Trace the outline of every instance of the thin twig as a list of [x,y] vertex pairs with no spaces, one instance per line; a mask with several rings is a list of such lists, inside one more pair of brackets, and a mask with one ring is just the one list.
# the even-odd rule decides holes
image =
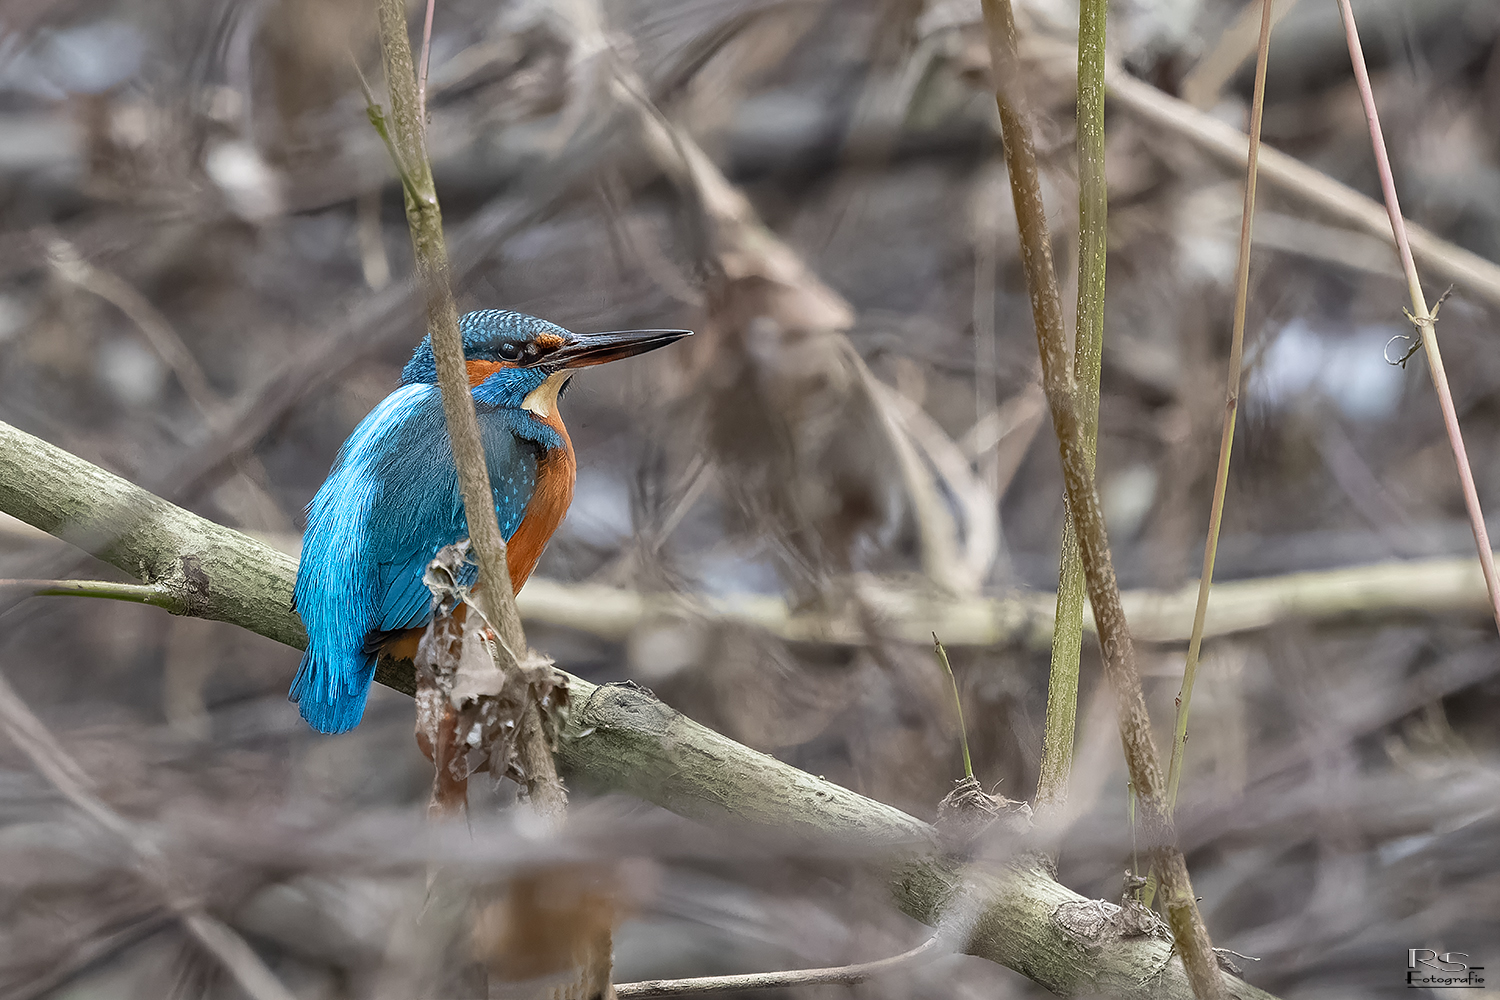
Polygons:
[[[61,278],[117,307],[136,326],[151,348],[173,373],[191,403],[210,428],[227,422],[228,410],[223,399],[213,387],[192,351],[171,323],[147,298],[121,277],[87,262],[72,244],[58,236],[47,239],[49,262]],[[267,475],[260,459],[253,455],[241,455],[232,460],[239,480],[269,515],[268,520],[280,527],[290,527],[290,522],[266,488]]]
[[[1189,140],[1203,150],[1243,170],[1247,162],[1247,137],[1242,131],[1130,75],[1115,64],[1110,66],[1107,79],[1110,98],[1137,117]],[[1287,154],[1268,146],[1261,149],[1258,168],[1260,182],[1350,228],[1390,241],[1390,222],[1378,202]],[[1406,226],[1412,253],[1429,271],[1492,304],[1500,305],[1500,266],[1419,226]]]
[[[1246,133],[1136,77],[1111,60],[1107,68],[1108,96],[1122,109],[1146,123],[1179,136],[1218,159],[1243,171],[1248,161]],[[1370,235],[1394,246],[1388,213],[1381,204],[1298,159],[1269,146],[1262,146],[1257,173],[1262,184],[1350,229]],[[1446,240],[1417,224],[1404,224],[1413,258],[1432,274],[1496,305],[1500,305],[1500,265]],[[1028,65],[1059,82],[1075,71],[1076,54],[1068,43],[1033,34],[1027,37]]]
[[1106,672],[1115,695],[1123,745],[1131,779],[1140,799],[1148,846],[1163,877],[1165,911],[1195,995],[1202,1000],[1221,997],[1223,986],[1210,940],[1198,909],[1163,792],[1161,771],[1134,657],[1133,645],[1121,603],[1094,474],[1086,458],[1081,420],[1075,405],[1076,386],[1070,372],[1057,280],[1053,265],[1029,113],[1025,107],[1013,12],[1009,0],[982,0],[1003,137],[1046,391],[1057,437],[1068,500],[1074,515],[1090,601],[1098,627]]
[[1185,746],[1190,705],[1197,672],[1221,526],[1239,402],[1248,294],[1251,246],[1270,33],[1273,22],[1273,0],[1262,0],[1262,12],[1250,125],[1250,142],[1236,274],[1236,290],[1220,449],[1197,601],[1182,682],[1176,701],[1173,743],[1167,778],[1168,809],[1175,809]]
[[116,307],[136,325],[156,353],[170,368],[189,399],[202,416],[212,419],[222,411],[222,401],[194,356],[169,322],[144,296],[124,280],[87,262],[72,244],[58,237],[47,241],[49,263],[63,279],[103,299]]
[[1398,249],[1412,304],[1410,317],[1419,330],[1460,480],[1464,499],[1496,621],[1500,628],[1500,584],[1482,510],[1435,333],[1435,312],[1429,312],[1414,261],[1379,120],[1378,113],[1352,9],[1348,0],[1339,0],[1350,56],[1368,124],[1389,222]]
[[357,59],[351,51],[350,59],[359,81],[366,104],[366,112],[369,121],[383,142],[407,197],[414,200],[420,200],[420,194],[416,182],[390,132],[385,116],[383,107],[378,103]]
[[[473,398],[469,387],[457,310],[449,279],[449,267],[439,205],[425,143],[425,127],[419,112],[414,68],[402,0],[380,0],[379,13],[381,44],[392,108],[393,146],[410,169],[406,208],[416,265],[425,294],[428,322],[447,427],[451,441],[471,542],[480,570],[472,594],[473,604],[495,631],[510,663],[502,665],[516,670],[528,650],[506,561],[506,548],[493,501]],[[558,823],[566,811],[566,798],[540,718],[540,710],[533,702],[524,712],[517,750],[524,773],[528,774],[527,792],[539,814]]]
[[0,592],[15,591],[38,596],[80,596],[114,600],[154,606],[176,612],[181,602],[166,589],[153,584],[138,584],[91,580],[0,579]]
[[294,1000],[293,996],[240,935],[207,913],[170,869],[158,845],[137,826],[114,811],[91,790],[91,782],[83,770],[17,694],[4,675],[0,673],[0,726],[49,783],[66,799],[105,830],[123,840],[140,861],[143,874],[164,897],[191,936],[226,968],[236,982],[254,1000]]
[[837,967],[666,980],[655,980],[615,985],[615,994],[621,998],[673,996],[700,993],[795,987],[835,983],[853,985],[904,966],[920,958],[935,957],[938,951],[939,935],[934,935],[916,947],[900,954],[875,961]]
[[959,689],[946,650],[934,631],[932,635],[935,652],[939,662],[950,681],[960,733],[961,746],[966,778],[973,779],[974,775]]
[[12,987],[7,993],[7,1000],[38,1000],[45,997],[59,995],[62,989],[90,969],[102,965],[112,957],[156,934],[176,921],[176,916],[158,907],[151,913],[143,916],[128,925],[77,947],[67,959],[46,969],[23,985]]

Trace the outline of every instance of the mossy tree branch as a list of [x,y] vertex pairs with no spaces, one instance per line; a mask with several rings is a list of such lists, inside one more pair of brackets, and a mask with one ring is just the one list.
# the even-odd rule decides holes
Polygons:
[[[1170,943],[1159,938],[1121,935],[1111,920],[1116,908],[1075,894],[1026,862],[994,868],[961,867],[940,857],[934,828],[913,817],[752,750],[674,712],[637,688],[596,685],[568,676],[574,703],[559,745],[558,762],[574,783],[638,796],[687,817],[792,844],[856,846],[897,867],[892,889],[897,905],[918,920],[958,927],[956,947],[1019,971],[1064,997],[1096,995],[1183,1000],[1192,994],[1181,967],[1169,960]],[[175,506],[53,445],[0,422],[0,510],[79,545],[141,581],[166,589],[180,614],[229,622],[297,648],[305,647],[306,635],[290,603],[297,566],[290,555]],[[408,693],[413,690],[410,664],[386,662],[376,679]],[[1267,1000],[1269,994],[1224,975],[1225,994],[1243,1000]],[[1072,919],[1072,914],[1099,914],[1097,925]]]
[[1031,126],[1024,99],[1013,12],[1009,0],[982,0],[1004,144],[1043,371],[1043,383],[1058,440],[1067,496],[1076,529],[1088,592],[1100,638],[1106,672],[1114,692],[1127,765],[1141,809],[1148,849],[1161,876],[1164,909],[1196,995],[1203,1000],[1223,995],[1216,957],[1197,905],[1166,801],[1164,784],[1112,560],[1077,397],[1078,390],[1066,350],[1059,294],[1041,193]]

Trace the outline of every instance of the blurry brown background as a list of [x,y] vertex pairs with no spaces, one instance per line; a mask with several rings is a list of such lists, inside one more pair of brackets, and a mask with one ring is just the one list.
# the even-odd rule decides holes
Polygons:
[[[909,605],[1054,589],[1061,522],[1059,462],[1037,387],[1036,354],[975,2],[900,0],[439,0],[433,39],[430,142],[463,308],[512,307],[581,330],[685,325],[692,342],[579,378],[564,404],[581,465],[575,502],[538,576],[693,596],[777,595],[807,614],[849,613],[851,582],[875,575]],[[349,0],[7,0],[0,12],[0,416],[216,520],[294,547],[305,507],[351,428],[387,392],[420,333],[399,187],[366,116],[350,53],[382,93],[371,6]],[[1250,981],[1286,996],[1352,996],[1400,988],[1409,947],[1461,951],[1500,964],[1500,761],[1496,761],[1500,652],[1492,623],[1469,607],[1438,615],[1391,610],[1281,623],[1209,642],[1195,703],[1180,829],[1214,943],[1251,955]],[[413,745],[410,700],[378,688],[362,726],[344,738],[312,735],[284,699],[298,654],[240,630],[113,602],[7,596],[0,608],[0,668],[83,762],[107,800],[160,835],[186,880],[303,997],[392,996],[446,942],[408,942],[391,928],[424,897],[419,835],[430,770]],[[1246,383],[1218,566],[1223,581],[1473,551],[1424,362],[1389,367],[1381,351],[1406,325],[1394,253],[1264,188],[1252,272]],[[1197,577],[1219,436],[1241,179],[1187,141],[1110,108],[1111,256],[1098,471],[1124,587],[1173,590]],[[927,818],[961,766],[949,697],[926,644],[904,641],[872,610],[848,643],[793,643],[685,607],[618,635],[532,623],[531,642],[595,681],[637,679],[674,707],[742,742]],[[892,908],[878,882],[829,861],[704,835],[652,808],[577,795],[571,848],[623,859],[631,914],[617,935],[618,979],[842,963],[902,951],[924,932]],[[0,749],[0,996],[233,996],[234,986],[183,937],[116,844],[72,812],[8,745]],[[1491,0],[1367,0],[1356,2],[1406,214],[1464,248],[1500,260],[1500,7]],[[1273,34],[1265,140],[1369,195],[1377,192],[1367,136],[1332,0],[1300,0]],[[1228,33],[1245,6],[1237,0],[1116,0],[1110,51],[1132,73],[1243,128],[1249,77]],[[1034,793],[1046,691],[1047,650],[1023,642],[953,649],[979,778],[1015,799]],[[1118,899],[1131,845],[1123,764],[1094,649],[1086,642],[1071,828],[1060,879],[1086,895]],[[1482,500],[1500,506],[1500,372],[1495,305],[1456,289],[1439,328]],[[1037,69],[1033,94],[1060,271],[1071,274],[1076,196],[1071,81]],[[851,989],[867,996],[1030,996],[1038,987],[979,959],[952,958]],[[0,517],[0,578],[113,575],[99,564]],[[491,875],[547,860],[488,801],[452,849]],[[1165,747],[1182,646],[1145,645],[1141,665]],[[1027,37],[1065,44],[1076,4],[1019,2]]]

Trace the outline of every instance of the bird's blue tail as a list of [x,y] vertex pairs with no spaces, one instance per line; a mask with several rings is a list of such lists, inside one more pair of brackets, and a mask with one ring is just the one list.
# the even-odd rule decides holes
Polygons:
[[362,718],[376,666],[376,658],[372,656],[356,656],[343,663],[334,663],[326,656],[316,657],[311,647],[305,654],[289,695],[290,700],[298,704],[301,716],[317,731],[327,734],[344,733],[354,728]]

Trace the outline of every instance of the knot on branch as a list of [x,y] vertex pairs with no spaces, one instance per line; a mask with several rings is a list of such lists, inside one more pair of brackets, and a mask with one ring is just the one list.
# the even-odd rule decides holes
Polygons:
[[1088,947],[1100,946],[1115,938],[1154,937],[1171,940],[1170,928],[1158,915],[1134,898],[1127,896],[1122,906],[1101,899],[1063,902],[1052,912],[1053,921],[1079,943]]
[[976,778],[968,776],[955,782],[955,786],[939,803],[937,826],[944,837],[961,846],[966,846],[984,834],[991,831],[1014,835],[1024,834],[1030,830],[1032,823],[1032,809],[1028,803],[985,792]]
[[[1451,284],[1439,297],[1426,316],[1416,316],[1410,310],[1403,307],[1403,313],[1420,334],[1416,338],[1403,334],[1394,335],[1386,344],[1383,353],[1385,359],[1388,364],[1405,368],[1408,361],[1423,345],[1423,337],[1429,333],[1435,335],[1435,326],[1441,306],[1454,289]],[[1401,356],[1393,359],[1390,355],[1391,345],[1401,340],[1409,345]]]
[[211,581],[198,556],[189,554],[179,557],[180,579],[163,581],[175,591],[179,606],[175,613],[192,617],[208,617],[212,606],[211,595]]

